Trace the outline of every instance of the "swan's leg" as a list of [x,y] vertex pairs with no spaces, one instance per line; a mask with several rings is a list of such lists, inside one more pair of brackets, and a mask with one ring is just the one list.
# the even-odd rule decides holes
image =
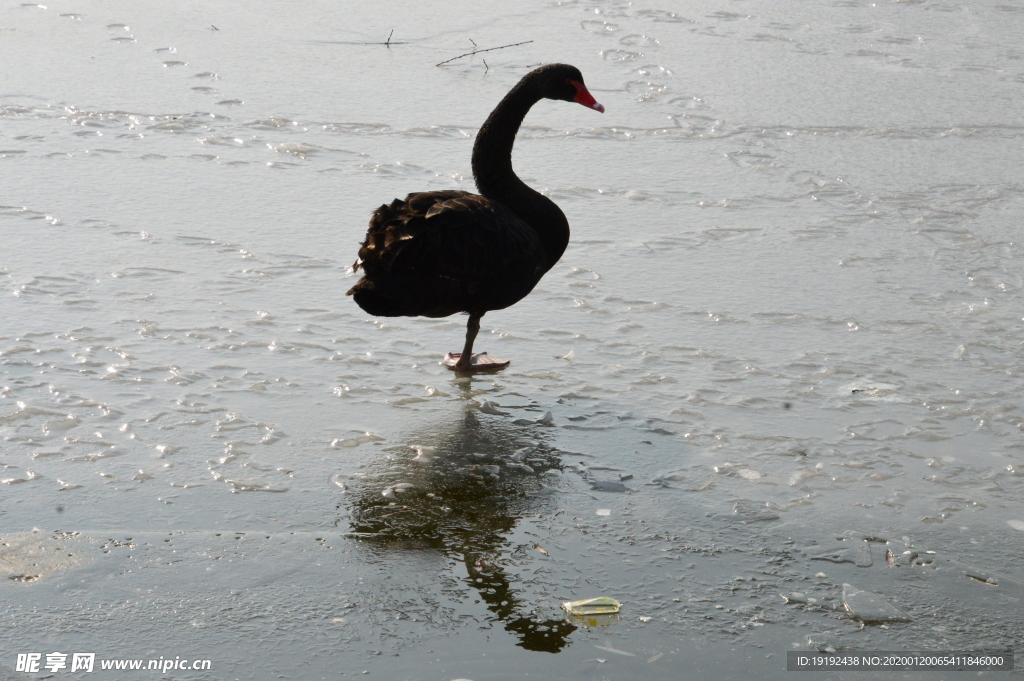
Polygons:
[[470,313],[469,319],[467,323],[466,341],[460,357],[455,367],[455,371],[470,371],[473,369],[472,360],[472,348],[480,327],[480,320],[483,314],[479,314]]
[[454,371],[465,372],[481,371],[501,369],[508,366],[510,362],[497,359],[483,353],[473,357],[472,348],[480,327],[480,320],[484,313],[476,314],[471,313],[467,324],[466,341],[463,351],[457,355],[457,362],[455,353],[450,353],[446,356],[444,364]]

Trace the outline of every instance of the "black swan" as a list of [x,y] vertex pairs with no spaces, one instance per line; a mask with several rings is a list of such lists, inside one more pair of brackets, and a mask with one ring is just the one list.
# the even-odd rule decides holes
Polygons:
[[510,364],[482,353],[474,356],[471,350],[485,312],[509,307],[529,294],[545,273],[559,260],[569,242],[569,223],[556,204],[521,181],[512,170],[511,155],[517,131],[530,108],[542,98],[572,101],[603,113],[604,107],[588,92],[579,69],[565,64],[548,64],[528,73],[501,101],[483,124],[473,146],[472,169],[479,195],[456,190],[413,193],[375,210],[353,268],[365,271],[363,277],[347,292],[364,311],[376,316],[412,316],[443,317],[462,312],[469,313],[464,351],[445,355],[445,365],[457,372],[504,368]]

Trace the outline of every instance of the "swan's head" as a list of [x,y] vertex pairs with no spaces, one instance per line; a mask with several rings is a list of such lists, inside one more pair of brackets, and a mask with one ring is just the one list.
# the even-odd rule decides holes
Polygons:
[[550,64],[537,69],[527,77],[534,76],[540,79],[544,98],[575,102],[603,113],[605,110],[604,106],[597,102],[585,86],[582,75],[576,67],[564,64]]

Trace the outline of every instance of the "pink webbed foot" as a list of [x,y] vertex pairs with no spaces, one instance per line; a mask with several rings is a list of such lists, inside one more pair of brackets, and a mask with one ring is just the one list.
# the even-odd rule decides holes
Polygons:
[[473,354],[470,362],[466,363],[462,362],[462,353],[456,352],[454,353],[447,353],[442,363],[450,370],[460,372],[476,372],[500,370],[510,365],[510,361],[492,357],[485,352],[477,353]]

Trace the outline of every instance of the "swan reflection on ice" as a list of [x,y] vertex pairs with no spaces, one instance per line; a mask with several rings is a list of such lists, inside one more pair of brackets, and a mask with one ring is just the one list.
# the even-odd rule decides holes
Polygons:
[[522,559],[508,553],[509,538],[521,517],[546,510],[550,504],[543,481],[546,472],[559,470],[562,465],[557,453],[542,440],[543,428],[536,425],[522,426],[467,410],[460,420],[440,431],[428,432],[417,438],[415,447],[403,447],[384,474],[348,481],[352,537],[364,542],[373,542],[390,550],[431,549],[460,560],[466,571],[464,582],[473,588],[492,616],[519,639],[517,645],[529,650],[557,653],[569,643],[568,637],[577,627],[561,617],[535,616],[537,604],[521,593],[512,570]]

